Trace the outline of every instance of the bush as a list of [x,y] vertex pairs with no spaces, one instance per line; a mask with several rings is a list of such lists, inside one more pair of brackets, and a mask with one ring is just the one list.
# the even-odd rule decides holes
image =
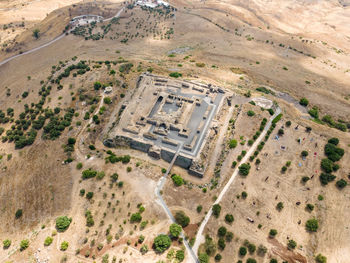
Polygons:
[[4,249],[8,249],[11,245],[12,241],[11,243],[11,240],[7,239],[3,241],[3,247]]
[[112,102],[111,98],[109,97],[105,97],[104,99],[104,103],[107,104],[111,104]]
[[171,240],[170,239],[167,235],[161,234],[154,239],[154,247],[157,253],[162,253],[169,248],[171,244]]
[[288,243],[288,248],[291,249],[295,249],[297,245],[297,243],[293,240],[289,240]]
[[247,245],[247,246],[249,253],[252,254],[256,251],[256,246],[254,244],[250,243]]
[[233,139],[231,140],[230,140],[229,144],[229,148],[232,149],[236,147],[237,145],[237,140]]
[[222,258],[221,254],[216,254],[215,258],[214,258],[216,262],[219,262]]
[[327,258],[321,254],[318,254],[315,258],[316,262],[319,263],[327,263]]
[[270,260],[270,263],[278,263],[278,261],[277,260],[273,258],[273,259]]
[[307,220],[306,225],[305,225],[307,230],[310,232],[316,232],[318,228],[318,220],[314,218],[312,219]]
[[182,74],[178,72],[172,72],[168,75],[171,77],[175,78],[182,77]]
[[321,164],[321,166],[322,170],[326,172],[327,173],[329,173],[333,171],[333,163],[330,159],[324,158],[326,159],[322,159]]
[[82,173],[82,179],[87,179],[95,177],[97,175],[97,171],[90,169],[86,170],[85,169]]
[[142,255],[146,254],[148,251],[148,246],[147,245],[143,245],[142,247],[141,245],[140,251]]
[[174,238],[178,238],[180,235],[182,231],[182,227],[179,225],[175,223],[174,223],[170,225],[169,229],[170,235]]
[[317,107],[313,107],[313,108],[308,111],[308,112],[310,115],[311,116],[316,119],[320,118],[319,117],[318,107],[317,109]]
[[282,210],[284,207],[283,202],[279,202],[276,206],[276,208],[278,211],[282,211]]
[[209,256],[205,253],[201,253],[200,255],[199,253],[198,259],[200,263],[209,263]]
[[248,116],[251,117],[255,115],[255,112],[251,110],[250,109],[247,113]]
[[307,157],[308,156],[308,152],[304,150],[304,151],[301,152],[301,156],[303,157]]
[[219,238],[218,242],[218,246],[220,250],[224,250],[226,246],[225,241],[223,238]]
[[177,211],[179,212],[176,212],[175,216],[175,220],[177,224],[181,225],[183,228],[187,226],[190,222],[190,218],[182,211]]
[[184,181],[182,177],[178,175],[174,175],[171,177],[173,182],[176,186],[180,186],[184,184]]
[[228,223],[232,223],[234,220],[234,218],[232,214],[226,214],[225,217],[225,221]]
[[246,262],[247,263],[257,263],[257,261],[256,260],[252,258],[248,258]]
[[227,242],[231,242],[232,241],[234,236],[232,232],[227,232],[226,236],[225,237]]
[[241,256],[245,256],[247,253],[247,248],[245,247],[240,247],[239,250],[239,255]]
[[286,127],[290,127],[291,125],[291,121],[287,121],[286,123]]
[[93,195],[93,192],[88,192],[86,195],[86,197],[88,200],[92,199]]
[[185,256],[185,254],[183,250],[177,250],[176,253],[175,258],[179,261],[177,262],[182,262],[184,260]]
[[20,250],[22,251],[28,248],[29,246],[29,240],[27,239],[23,240],[20,242]]
[[79,170],[83,167],[83,165],[80,161],[78,164],[77,162],[76,169]]
[[227,231],[227,229],[223,226],[219,228],[218,231],[218,236],[220,237],[224,237],[226,235]]
[[215,217],[218,218],[220,214],[221,210],[221,206],[219,204],[215,204],[215,206],[214,204],[212,210]]
[[333,175],[328,173],[321,173],[320,178],[319,176],[320,180],[320,181],[322,185],[326,185],[330,182],[334,181],[336,177],[336,176]]
[[326,155],[328,158],[329,159],[334,162],[338,161],[343,157],[344,153],[344,149],[337,147],[333,144],[331,143],[327,143],[325,146],[324,150]]
[[332,144],[336,146],[339,144],[339,139],[337,138],[332,138],[328,140],[328,143]]
[[340,179],[340,180],[336,182],[336,186],[340,189],[342,189],[347,186],[347,182],[343,179]]
[[15,218],[18,219],[22,216],[23,212],[23,210],[22,209],[18,209],[15,214]]
[[67,227],[69,227],[72,220],[73,219],[66,217],[68,216],[61,216],[56,219],[56,228],[59,232],[63,232],[69,228]]
[[270,238],[271,237],[275,237],[277,234],[277,230],[273,229],[271,229],[269,233]]
[[267,253],[267,248],[265,246],[261,245],[259,245],[257,252],[258,255],[263,256]]
[[303,106],[307,106],[309,103],[309,101],[304,97],[300,99],[299,104]]
[[67,250],[69,245],[70,244],[66,241],[63,241],[60,246],[60,250],[63,251]]
[[53,240],[54,239],[50,236],[46,237],[46,238],[44,242],[44,246],[50,246],[52,244]]
[[249,173],[251,167],[249,163],[243,163],[245,164],[241,164],[239,167],[239,171],[240,175],[245,176],[247,176]]
[[142,217],[140,213],[138,211],[137,213],[133,213],[130,218],[130,222],[132,223],[136,222],[140,222],[142,221]]
[[306,209],[311,212],[312,211],[314,210],[314,205],[308,203],[306,206]]
[[198,205],[196,209],[198,214],[199,213],[202,211],[202,206],[200,204],[199,207]]

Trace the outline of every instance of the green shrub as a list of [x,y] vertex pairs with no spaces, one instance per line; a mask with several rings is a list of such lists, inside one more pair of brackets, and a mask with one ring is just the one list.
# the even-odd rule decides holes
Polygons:
[[217,262],[221,261],[222,257],[221,254],[216,254],[214,258],[216,262]]
[[183,250],[177,250],[176,253],[175,257],[178,261],[179,262],[183,262],[184,258],[185,258],[185,254]]
[[220,237],[224,237],[226,235],[227,231],[226,227],[222,226],[218,229],[218,236]]
[[329,173],[333,171],[333,163],[330,159],[324,158],[323,160],[322,158],[321,165],[322,170],[326,172],[327,173]]
[[343,157],[344,153],[344,149],[337,147],[333,144],[331,143],[327,143],[324,148],[325,154],[328,158],[329,159],[334,162],[338,161]]
[[83,167],[83,165],[80,161],[78,164],[77,162],[76,169],[79,170]]
[[176,78],[182,77],[182,74],[178,72],[172,72],[168,75],[171,77]]
[[28,248],[29,246],[29,240],[27,239],[23,240],[20,242],[20,250],[22,251]]
[[183,178],[181,176],[177,175],[174,175],[171,177],[173,182],[176,186],[180,186],[184,184]]
[[3,241],[3,247],[4,249],[8,249],[11,245],[12,242],[10,241],[12,240],[6,239],[4,240]]
[[18,209],[15,214],[15,218],[18,219],[21,217],[22,217],[23,213],[23,210],[22,209]]
[[322,185],[326,185],[330,182],[334,181],[336,177],[336,176],[333,175],[328,173],[321,173],[320,178],[319,176],[320,180],[320,181]]
[[231,242],[232,241],[234,236],[232,232],[227,232],[226,236],[225,237],[225,238],[227,242]]
[[214,206],[213,204],[212,210],[215,217],[218,218],[220,214],[221,210],[221,206],[219,204],[215,204]]
[[140,213],[138,211],[137,213],[133,213],[130,218],[130,222],[132,223],[136,222],[140,222],[142,221],[142,217]]
[[248,116],[251,117],[255,115],[255,112],[251,110],[250,109],[247,113]]
[[277,234],[277,230],[275,229],[270,229],[269,236],[271,237],[275,237]]
[[199,214],[202,210],[202,206],[200,204],[199,207],[198,205],[196,209]]
[[239,171],[240,175],[245,176],[247,176],[249,173],[251,167],[249,163],[243,163],[245,164],[241,164],[239,167]]
[[320,118],[319,117],[318,107],[317,109],[317,107],[313,107],[313,108],[308,111],[308,112],[310,115],[311,116],[316,119]]
[[234,220],[234,218],[232,214],[226,214],[225,217],[225,221],[228,223],[232,223]]
[[89,192],[86,194],[86,198],[89,200],[93,198],[93,192]]
[[229,148],[233,149],[234,148],[237,146],[237,140],[233,139],[231,140],[230,140],[229,144]]
[[224,250],[226,246],[225,240],[223,238],[219,238],[218,242],[218,246],[220,250]]
[[292,240],[289,240],[287,245],[290,250],[291,248],[291,250],[296,248],[297,244],[294,240],[290,239]]
[[199,262],[202,263],[209,263],[209,256],[205,253],[200,253],[198,257]]
[[316,262],[319,263],[327,263],[327,258],[321,254],[318,254],[315,258]]
[[60,246],[60,250],[62,251],[66,251],[68,249],[69,243],[67,241],[63,241]]
[[336,182],[336,186],[340,189],[342,189],[346,187],[347,186],[347,182],[343,179],[340,179],[340,180]]
[[304,151],[301,152],[301,156],[303,157],[307,157],[308,156],[308,152],[304,150]]
[[309,103],[309,101],[304,97],[300,99],[299,104],[303,106],[307,106]]
[[310,232],[316,232],[318,228],[318,220],[314,218],[312,219],[307,220],[306,225],[305,225],[307,230]]
[[240,247],[239,250],[239,255],[241,256],[245,256],[247,253],[247,248],[245,247]]
[[157,253],[162,253],[169,248],[171,244],[171,240],[170,239],[167,235],[161,234],[154,239],[154,247]]
[[93,170],[91,168],[87,170],[84,170],[82,173],[82,179],[87,179],[95,177],[97,175],[97,171]]
[[46,238],[44,242],[44,246],[50,246],[52,244],[53,240],[54,239],[50,236],[46,237]]
[[314,210],[314,205],[308,203],[306,206],[306,209],[311,212],[312,211]]
[[56,219],[56,228],[59,232],[63,232],[68,229],[68,226],[69,228],[71,221],[72,223],[72,218],[68,218],[67,216],[61,216],[57,218]]
[[175,219],[176,223],[182,226],[183,228],[187,226],[190,222],[190,218],[182,211],[177,211],[175,215]]
[[328,143],[332,144],[336,146],[339,144],[339,139],[337,138],[332,138],[328,140]]
[[170,235],[174,238],[178,238],[182,231],[182,227],[179,225],[175,223],[174,223],[170,225],[169,229]]

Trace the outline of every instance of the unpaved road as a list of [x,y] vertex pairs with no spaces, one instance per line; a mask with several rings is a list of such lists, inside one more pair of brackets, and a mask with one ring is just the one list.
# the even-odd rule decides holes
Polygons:
[[[65,35],[66,37],[66,33],[64,33],[54,39],[42,45],[32,49],[24,52],[20,54],[15,55],[6,59],[1,62],[0,63],[0,67],[8,62],[21,56],[35,52],[52,44],[63,38]],[[119,17],[123,10],[124,10],[124,6],[122,9],[118,11],[118,13],[114,16],[110,18],[104,19],[103,22],[110,21],[111,19]],[[74,28],[74,27],[68,31],[70,33]]]
[[[231,177],[220,193],[218,197],[212,206],[219,203],[231,185],[238,174],[239,170],[238,168],[240,164],[247,162],[249,158],[253,153],[256,149],[258,145],[265,136],[265,135],[267,131],[270,127],[272,123],[272,121],[277,115],[281,113],[281,109],[277,107],[275,114],[271,117],[264,130],[252,146],[248,151],[246,155],[242,158],[241,162],[237,165]],[[201,243],[205,241],[203,234],[204,229],[210,218],[212,214],[212,207],[211,207],[201,224],[197,232],[195,241],[194,245],[192,249],[195,254],[198,255],[198,249]]]

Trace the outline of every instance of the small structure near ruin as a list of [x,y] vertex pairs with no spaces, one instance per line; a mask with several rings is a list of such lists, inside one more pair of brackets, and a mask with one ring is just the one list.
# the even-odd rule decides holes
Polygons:
[[109,134],[104,143],[108,146],[127,145],[133,148],[146,152],[154,158],[161,158],[169,162],[171,161],[176,151],[179,151],[175,164],[187,169],[192,174],[202,177],[206,169],[196,160],[207,138],[207,132],[215,115],[220,107],[224,97],[225,93],[223,89],[215,86],[202,84],[189,81],[182,81],[144,73],[139,78],[136,89],[130,101],[125,104],[118,123]]

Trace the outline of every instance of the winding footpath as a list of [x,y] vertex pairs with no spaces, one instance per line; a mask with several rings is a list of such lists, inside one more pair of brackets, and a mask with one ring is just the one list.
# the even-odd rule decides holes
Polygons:
[[243,157],[241,161],[236,167],[231,177],[220,193],[218,197],[209,210],[201,224],[197,232],[195,242],[193,248],[192,246],[192,250],[197,256],[198,254],[198,250],[201,243],[204,243],[205,239],[203,235],[203,232],[212,214],[212,206],[216,204],[220,203],[225,194],[228,190],[231,185],[238,174],[239,173],[239,169],[238,168],[240,164],[247,162],[249,158],[254,152],[261,141],[265,136],[272,123],[272,120],[276,117],[281,113],[281,109],[277,108],[275,113],[270,119],[265,128],[258,138],[250,148],[247,152],[247,154]]
[[[62,34],[50,41],[37,47],[30,50],[24,52],[20,54],[15,55],[6,59],[1,62],[0,63],[0,67],[5,64],[12,60],[24,55],[26,55],[35,52],[52,44],[63,38],[65,35],[66,37],[66,33],[64,33]],[[106,22],[111,20],[114,18],[118,18],[124,9],[124,7],[120,10],[119,10],[115,16],[105,19],[102,20],[102,22]],[[74,27],[67,32],[69,33],[76,27]]]

